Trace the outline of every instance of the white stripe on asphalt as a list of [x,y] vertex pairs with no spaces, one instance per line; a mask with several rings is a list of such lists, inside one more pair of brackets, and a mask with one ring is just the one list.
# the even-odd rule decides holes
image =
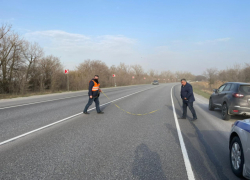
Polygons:
[[78,96],[73,96],[61,98],[49,100],[44,101],[40,101],[36,102],[23,104],[11,106],[5,107],[0,108],[0,110],[4,109],[8,109],[11,108],[24,106],[36,104],[47,102],[55,101],[60,100],[71,98],[80,97],[81,96],[81,97],[85,95],[77,95]]
[[[71,98],[86,96],[87,95],[78,95],[76,96],[72,96],[61,98],[49,100],[42,101],[38,101],[36,102],[23,104],[17,105],[12,106],[0,107],[0,110],[5,109],[13,108],[18,107],[30,105],[37,104],[41,103],[54,101],[66,99]],[[114,89],[112,88],[102,88],[105,89]],[[130,86],[123,86],[126,87],[132,87]],[[122,87],[117,87],[120,88],[124,88]],[[135,86],[137,86],[136,84]]]
[[[0,142],[0,146],[8,143],[21,138],[31,134],[39,131],[52,126],[57,124],[63,122],[72,118],[80,115],[84,113],[79,113],[74,115],[73,115],[69,117],[63,119],[50,124],[44,126],[28,132],[12,138],[4,141],[2,142]],[[119,100],[133,95],[141,92],[155,88],[157,87],[152,87],[154,88],[150,88],[136,92],[122,97],[111,101],[107,103],[100,105],[100,107],[111,103]],[[95,109],[97,108],[92,108],[87,111],[90,111]]]
[[181,131],[177,117],[176,113],[173,99],[172,94],[172,90],[174,86],[171,89],[171,99],[173,108],[173,112],[175,121],[178,134],[179,139],[182,152],[185,165],[188,177],[189,180],[195,180],[194,174],[192,168],[188,155],[185,145]]

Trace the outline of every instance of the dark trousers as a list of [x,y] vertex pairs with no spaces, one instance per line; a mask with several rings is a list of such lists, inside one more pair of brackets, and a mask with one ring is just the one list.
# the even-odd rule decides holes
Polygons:
[[92,105],[93,101],[95,102],[96,108],[96,109],[98,113],[101,112],[99,104],[99,97],[94,97],[96,98],[92,97],[94,98],[89,98],[89,100],[86,106],[85,107],[85,108],[83,112],[85,112],[86,113],[89,107]]
[[187,114],[187,106],[188,106],[193,116],[193,118],[197,118],[197,116],[193,106],[193,102],[183,101],[183,117],[186,118]]

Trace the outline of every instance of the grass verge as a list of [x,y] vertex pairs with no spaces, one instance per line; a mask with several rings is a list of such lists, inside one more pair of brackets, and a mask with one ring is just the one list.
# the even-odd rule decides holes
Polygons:
[[211,94],[207,92],[202,91],[202,89],[198,87],[193,87],[193,91],[197,94],[202,96],[208,99],[210,98]]

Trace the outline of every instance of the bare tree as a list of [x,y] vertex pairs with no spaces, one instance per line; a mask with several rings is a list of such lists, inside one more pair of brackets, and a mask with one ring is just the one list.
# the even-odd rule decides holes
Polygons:
[[[12,25],[7,24],[3,24],[0,28],[0,39],[1,39],[11,31]],[[1,48],[1,43],[0,46]]]
[[217,77],[218,71],[216,68],[211,68],[207,69],[204,73],[204,76],[208,79],[210,87],[211,89],[211,85],[215,83]]
[[41,57],[42,59],[43,53],[44,55],[43,50],[38,44],[39,43],[31,43],[25,40],[21,48],[22,50],[22,54],[24,58],[26,61],[27,67],[26,71],[25,80],[23,86],[22,93],[24,93],[26,92],[26,88],[29,77],[30,70],[32,65],[36,65],[35,64]]
[[[17,50],[21,43],[17,34],[13,33],[9,33],[9,32],[8,28],[5,32],[0,33],[2,38],[0,40],[1,47],[0,48],[0,66],[1,72],[0,72],[2,77],[0,79],[0,83],[2,88],[0,91],[7,92],[8,94],[9,90],[9,84],[8,80],[11,80],[12,78],[12,74],[16,58]],[[11,74],[9,78],[9,73]],[[2,28],[2,29],[6,29],[7,28]]]

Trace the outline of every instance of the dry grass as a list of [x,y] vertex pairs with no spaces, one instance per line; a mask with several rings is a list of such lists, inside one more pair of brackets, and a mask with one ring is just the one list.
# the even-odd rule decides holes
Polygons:
[[203,81],[201,82],[193,82],[192,84],[194,92],[200,95],[201,95],[206,98],[209,98],[212,93],[213,93],[213,89],[216,89],[220,87],[224,82],[218,81],[216,81],[210,88],[209,82]]

